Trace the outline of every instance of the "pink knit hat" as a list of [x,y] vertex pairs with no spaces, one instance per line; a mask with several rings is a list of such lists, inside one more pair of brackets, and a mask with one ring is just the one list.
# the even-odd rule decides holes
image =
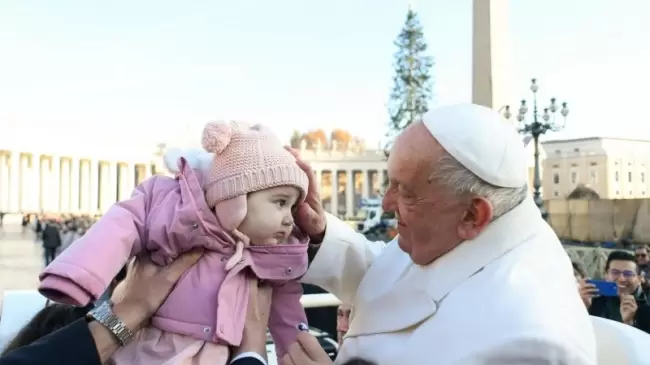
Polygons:
[[[212,165],[207,172],[203,187],[208,205],[215,210],[216,215],[223,228],[238,236],[243,236],[236,229],[243,221],[247,213],[247,193],[279,186],[294,186],[301,191],[300,201],[304,200],[308,187],[308,176],[297,164],[294,156],[284,148],[282,144],[268,128],[259,124],[251,125],[240,122],[211,122],[204,127],[202,143],[205,150],[214,154]],[[241,241],[247,241],[246,237],[241,237]]]

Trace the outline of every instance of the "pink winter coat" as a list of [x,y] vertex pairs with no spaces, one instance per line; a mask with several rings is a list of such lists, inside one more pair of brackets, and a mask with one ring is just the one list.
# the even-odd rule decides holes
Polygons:
[[225,262],[234,252],[234,240],[222,230],[216,218],[206,204],[200,182],[200,172],[191,169],[182,157],[179,162],[180,172],[176,178],[154,176],[137,187],[130,199],[116,203],[85,235],[74,243],[51,263],[40,276],[40,292],[51,300],[81,306],[98,299],[129,258],[146,252],[156,264],[165,265],[182,253],[201,246],[206,250],[199,261],[184,274],[152,320],[152,325],[162,330],[220,344],[238,346],[241,341],[250,288],[244,276],[248,270],[274,285],[273,298],[269,326],[280,357],[284,354],[299,332],[299,324],[306,323],[306,316],[300,302],[302,289],[297,279],[307,271],[307,238],[292,237],[294,243],[269,246],[250,246],[245,251],[242,259],[230,272],[225,271]]

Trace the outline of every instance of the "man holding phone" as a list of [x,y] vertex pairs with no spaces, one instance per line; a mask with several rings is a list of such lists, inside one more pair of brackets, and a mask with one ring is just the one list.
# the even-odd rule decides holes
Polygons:
[[588,280],[581,281],[580,294],[591,315],[609,319],[631,325],[650,334],[650,308],[645,294],[641,287],[640,269],[636,262],[634,255],[624,251],[612,251],[608,257],[605,269],[605,277],[606,281]]

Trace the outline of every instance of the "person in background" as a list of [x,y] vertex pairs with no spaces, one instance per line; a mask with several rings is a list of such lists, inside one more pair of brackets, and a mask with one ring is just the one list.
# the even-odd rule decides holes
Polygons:
[[640,245],[635,250],[635,254],[637,265],[639,266],[640,272],[641,285],[643,289],[646,296],[650,296],[650,282],[648,279],[649,271],[650,259],[649,254],[650,254],[649,250],[648,245]]
[[574,276],[576,278],[576,282],[579,282],[587,278],[586,272],[582,266],[577,262],[572,260],[572,264]]
[[635,327],[650,334],[650,306],[640,284],[640,270],[634,255],[624,251],[613,251],[608,256],[605,268],[605,281],[614,282],[618,285],[619,296],[615,297],[603,296],[598,296],[598,290],[596,286],[583,280],[579,287],[579,292],[584,303],[591,315],[624,323]]
[[30,222],[30,216],[29,214],[25,214],[22,218],[21,225],[22,229],[22,233],[25,234],[27,232],[28,226]]
[[83,229],[76,227],[74,221],[70,221],[65,224],[63,229],[61,233],[61,245],[58,251],[59,254],[68,248],[69,246],[83,235]]
[[347,334],[348,330],[351,312],[351,306],[347,304],[340,304],[337,310],[337,339],[339,346],[342,346],[344,337]]
[[61,245],[61,236],[58,228],[56,224],[53,220],[49,220],[43,229],[42,234],[43,245],[45,260],[45,266],[47,266],[56,258],[57,251]]

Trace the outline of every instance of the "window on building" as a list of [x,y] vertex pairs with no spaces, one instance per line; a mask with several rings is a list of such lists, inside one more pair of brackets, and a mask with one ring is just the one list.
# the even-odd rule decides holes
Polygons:
[[629,191],[629,192],[630,197],[633,193],[632,191]]
[[561,151],[559,150],[555,150],[555,154],[558,155],[562,154],[561,153]]
[[619,172],[617,171],[615,171],[615,182],[619,182]]
[[576,184],[577,182],[577,172],[571,172],[571,182],[572,184]]
[[616,190],[615,195],[620,195],[620,194],[619,190]]
[[645,196],[646,192],[645,191],[641,191],[641,195]]
[[555,196],[553,197],[559,197],[560,193],[559,195],[559,191],[554,191],[553,195]]
[[597,183],[597,171],[595,170],[591,170],[590,173],[590,182],[593,186],[594,185]]
[[580,153],[580,149],[578,148],[574,148],[574,152],[578,153],[579,151]]
[[560,180],[559,173],[554,173],[553,176],[553,183],[555,184],[559,184],[560,182]]
[[645,174],[646,173],[642,172],[641,171],[640,176],[641,183],[645,183]]
[[628,172],[628,182],[632,182],[632,172]]

